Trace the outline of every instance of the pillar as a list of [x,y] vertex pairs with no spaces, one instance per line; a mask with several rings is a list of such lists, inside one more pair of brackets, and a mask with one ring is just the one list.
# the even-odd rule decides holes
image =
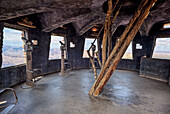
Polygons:
[[39,68],[43,70],[43,72],[47,72],[48,64],[49,52],[50,46],[51,34],[49,33],[44,32],[37,30],[29,30],[28,33],[28,39],[31,40],[36,40],[38,41],[38,45],[33,46],[32,59],[32,68],[35,69]]
[[[66,35],[66,39],[67,55],[68,61],[71,62],[73,70],[74,69],[78,69],[82,67],[82,59],[83,55],[84,47],[85,38],[83,37],[78,36],[74,35],[75,36]],[[74,47],[70,47],[70,42],[71,42],[76,46]]]

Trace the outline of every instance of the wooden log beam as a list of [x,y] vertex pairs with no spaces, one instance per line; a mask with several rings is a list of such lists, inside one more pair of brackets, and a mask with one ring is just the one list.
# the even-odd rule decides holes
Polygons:
[[99,58],[98,52],[97,50],[96,55],[100,68],[102,68],[102,66],[101,62]]
[[106,73],[100,82],[100,83],[93,94],[94,96],[98,96],[101,91],[109,79],[116,68],[116,67],[121,59],[123,55],[128,47],[130,43],[133,39],[138,31],[144,20],[148,15],[150,12],[150,10],[156,2],[158,0],[149,0],[148,4],[146,4],[144,8],[141,13],[141,14],[132,28],[126,38],[126,39],[120,49],[113,61]]
[[109,33],[109,29],[111,24],[111,20],[110,17],[112,13],[116,7],[119,1],[120,0],[117,0],[113,8],[112,7],[112,0],[109,0],[108,3],[108,8],[107,15],[105,21],[105,25],[103,38],[102,45],[103,43],[102,52],[102,66],[104,66],[106,59],[106,52],[107,48],[106,50],[107,46],[106,48],[108,33]]
[[107,28],[108,30],[107,23],[108,22],[105,22],[104,35],[103,35],[102,48],[102,66],[104,66],[106,59],[106,51],[107,37],[108,32]]
[[128,33],[135,22],[140,15],[142,10],[148,1],[149,0],[142,0],[142,1],[139,6],[137,10],[127,26],[125,30],[121,36],[120,36],[119,40],[116,44],[107,60],[100,73],[97,80],[96,80],[91,89],[89,92],[90,95],[92,95],[98,85],[103,77],[104,74],[106,70],[110,64],[111,61],[119,48],[123,42]]
[[[99,32],[97,36],[97,38],[96,37],[95,39],[92,43],[90,47],[87,51],[88,55],[90,59],[90,61],[92,65],[93,71],[94,71],[95,81],[97,78],[97,71],[94,63],[95,57],[95,52],[93,52],[93,58],[91,57],[90,52],[91,48],[93,47],[96,40],[97,39],[98,39],[100,34],[101,34],[102,31],[104,27],[104,25]],[[100,66],[101,68],[101,63],[98,57],[97,56],[98,60]]]
[[111,29],[112,25],[110,17],[108,20],[108,49],[107,56],[109,57],[111,50],[111,46],[112,44],[111,39],[112,41],[111,37],[112,33],[111,35]]
[[122,6],[124,2],[125,1],[123,1],[116,12],[112,21],[110,19],[109,21],[108,25],[109,23],[109,27],[108,40],[108,58],[111,52],[112,44],[112,38],[111,40],[112,34],[112,25],[116,19]]
[[94,51],[93,53],[93,57],[91,56],[90,51],[94,44],[96,40],[96,37],[95,40],[92,42],[90,47],[87,51],[90,61],[92,65],[93,71],[94,71],[95,81],[97,78],[97,72],[94,62]]
[[88,55],[90,59],[91,64],[92,64],[93,69],[95,78],[96,81],[97,78],[97,73],[95,65],[93,60],[90,54],[90,50],[87,50]]

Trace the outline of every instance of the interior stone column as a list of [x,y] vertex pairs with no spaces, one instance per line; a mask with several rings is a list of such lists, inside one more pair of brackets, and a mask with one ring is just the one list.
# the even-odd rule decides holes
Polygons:
[[44,32],[36,30],[29,30],[28,33],[28,39],[31,40],[37,40],[38,44],[34,46],[33,45],[32,60],[32,65],[33,69],[41,69],[44,71],[42,72],[47,72],[48,59],[49,55],[50,44],[51,34],[49,33]]
[[[67,35],[66,38],[67,39],[66,42],[68,57],[69,62],[71,62],[73,69],[80,68],[82,67],[82,61],[84,46],[85,38],[83,37],[75,36],[71,36]],[[70,42],[71,42],[76,46],[74,47],[70,47]]]

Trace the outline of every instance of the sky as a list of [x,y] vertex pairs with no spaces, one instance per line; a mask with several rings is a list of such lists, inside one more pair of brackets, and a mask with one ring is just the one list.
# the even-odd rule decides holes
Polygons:
[[[23,44],[23,42],[21,38],[22,36],[21,37],[22,31],[12,29],[6,28],[4,28],[4,45],[17,47],[21,47]],[[51,48],[60,48],[60,44],[59,41],[64,41],[64,37],[60,36],[51,36],[51,41],[52,43],[50,45]]]
[[162,28],[170,28],[170,23],[168,23],[163,25],[165,26]]
[[[95,39],[86,38],[85,41],[84,49],[87,50],[90,48],[91,44],[94,40]],[[94,44],[95,46],[96,44],[96,51],[97,49],[97,39]]]
[[156,45],[154,51],[155,52],[163,52],[170,53],[170,38],[157,38],[156,41]]
[[64,37],[62,36],[51,36],[51,42],[50,46],[51,50],[53,48],[59,48],[60,49],[61,44],[58,42],[61,41],[64,43]]
[[4,41],[3,45],[6,46],[7,45],[8,46],[21,47],[23,44],[23,42],[21,38],[22,31],[20,31],[12,29],[4,28],[4,40],[2,41]]

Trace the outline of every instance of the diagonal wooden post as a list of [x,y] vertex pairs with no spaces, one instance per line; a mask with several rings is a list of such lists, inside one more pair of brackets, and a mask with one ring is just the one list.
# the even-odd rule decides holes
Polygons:
[[93,59],[90,54],[90,50],[87,50],[88,55],[93,68],[95,79],[96,81],[97,77],[97,73],[95,65]]
[[105,25],[103,38],[102,45],[103,45],[102,50],[102,66],[104,66],[106,59],[106,54],[107,46],[106,48],[108,33],[109,33],[109,29],[111,25],[111,18],[110,20],[111,16],[112,12],[113,12],[117,5],[119,1],[120,0],[117,0],[113,8],[112,7],[112,0],[109,0],[108,3],[108,9],[105,21]]
[[148,15],[150,12],[150,10],[156,2],[158,0],[149,0],[148,4],[146,4],[144,8],[141,13],[141,14],[132,28],[126,38],[124,42],[116,56],[113,61],[106,73],[100,82],[98,86],[93,94],[94,96],[98,96],[101,91],[111,76],[119,62],[126,50],[130,43],[133,39],[138,31],[144,20]]
[[98,52],[97,50],[96,55],[100,68],[102,68],[102,66],[101,62],[99,58]]
[[[116,44],[107,60],[100,73],[97,80],[96,80],[91,89],[89,92],[90,95],[92,95],[92,94],[95,90],[102,78],[106,70],[110,64],[111,61],[119,48],[123,42],[128,33],[135,22],[140,15],[142,10],[148,1],[149,0],[142,0],[142,1],[139,6],[137,10],[132,18],[129,23],[125,30],[121,36],[118,42],[117,44],[116,42]],[[114,18],[113,20],[115,20]]]
[[111,18],[108,18],[108,47],[107,56],[109,57],[111,50],[111,43],[112,45],[111,40],[111,23],[112,25],[111,21],[112,23]]
[[112,50],[111,51],[112,45],[112,38],[111,40],[112,34],[112,25],[116,19],[122,6],[123,5],[125,0],[123,0],[120,6],[119,6],[117,11],[116,12],[114,17],[112,21],[110,19],[109,22],[109,27],[108,40],[108,58],[110,54]]
[[[94,71],[95,81],[97,78],[97,72],[94,61],[95,60],[95,56],[93,54],[93,57],[91,57],[90,52],[91,48],[93,47],[96,40],[97,39],[99,38],[99,36],[101,33],[104,27],[104,25],[99,32],[97,36],[97,38],[95,38],[96,39],[92,42],[90,47],[87,51],[90,61],[92,65],[93,71]],[[101,61],[99,59],[98,55],[96,54],[100,67],[101,67]],[[95,53],[95,52],[94,51],[94,53]]]

